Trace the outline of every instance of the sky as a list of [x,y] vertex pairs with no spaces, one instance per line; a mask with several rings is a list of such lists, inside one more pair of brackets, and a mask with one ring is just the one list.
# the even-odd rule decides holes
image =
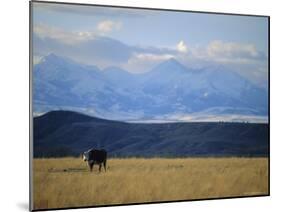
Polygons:
[[258,85],[266,88],[268,84],[268,21],[265,17],[226,15],[189,12],[172,12],[155,10],[131,9],[75,5],[58,4],[33,2],[33,50],[35,63],[39,62],[41,58],[51,53],[70,58],[78,62],[97,66],[101,68],[117,66],[133,73],[139,73],[146,72],[156,65],[170,58],[175,58],[187,67],[198,68],[213,66],[224,66],[239,73]]

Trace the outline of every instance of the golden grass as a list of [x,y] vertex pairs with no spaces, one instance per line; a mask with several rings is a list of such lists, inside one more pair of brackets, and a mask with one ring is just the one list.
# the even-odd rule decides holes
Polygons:
[[167,159],[160,158],[150,159],[109,159],[107,172],[98,173],[98,166],[94,167],[94,171],[91,174],[86,164],[80,158],[63,158],[61,159],[34,159],[33,163],[34,167],[34,209],[73,207],[104,205],[162,201],[177,200],[183,200],[224,197],[238,196],[261,195],[268,194],[268,158],[201,158]]

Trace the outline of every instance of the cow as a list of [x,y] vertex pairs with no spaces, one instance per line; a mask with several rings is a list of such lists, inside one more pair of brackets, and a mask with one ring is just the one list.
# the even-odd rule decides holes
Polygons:
[[105,172],[106,172],[106,168],[107,154],[106,150],[102,149],[100,150],[94,149],[90,149],[82,154],[82,157],[85,162],[87,161],[91,172],[92,172],[95,163],[99,165],[99,172],[101,172],[101,170],[102,164],[103,164]]

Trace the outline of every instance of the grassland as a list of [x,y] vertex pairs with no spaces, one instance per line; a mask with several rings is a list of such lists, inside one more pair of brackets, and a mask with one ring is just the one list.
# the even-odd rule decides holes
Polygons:
[[61,159],[34,159],[33,163],[34,169],[33,183],[34,195],[34,209],[89,206],[111,204],[119,204],[162,201],[225,197],[238,196],[261,195],[268,193],[268,158],[201,158],[167,159],[160,158],[150,159],[109,159],[107,172],[98,173],[98,167],[95,167],[93,173],[89,172],[87,165],[80,158],[63,158]]

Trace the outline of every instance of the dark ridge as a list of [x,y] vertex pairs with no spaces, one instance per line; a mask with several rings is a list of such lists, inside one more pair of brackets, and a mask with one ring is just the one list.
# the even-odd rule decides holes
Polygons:
[[250,157],[268,156],[268,124],[240,123],[225,123],[221,122],[213,123],[174,123],[152,124],[144,124],[126,123],[101,119],[70,111],[52,111],[34,119],[34,157],[50,157],[77,156],[82,152],[93,147],[106,149],[110,157],[206,157],[210,156],[215,157],[229,156]]

